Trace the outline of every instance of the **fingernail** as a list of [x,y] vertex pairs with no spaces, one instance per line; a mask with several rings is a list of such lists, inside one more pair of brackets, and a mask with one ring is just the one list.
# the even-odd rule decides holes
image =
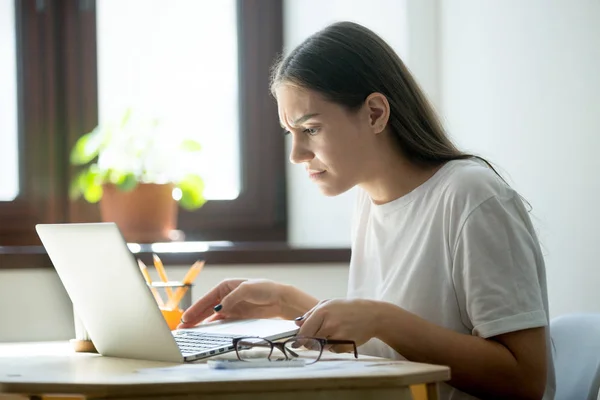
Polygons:
[[219,304],[215,306],[214,309],[215,312],[219,312],[222,308],[222,304]]
[[295,321],[302,321],[304,318],[304,316],[302,316],[295,318]]

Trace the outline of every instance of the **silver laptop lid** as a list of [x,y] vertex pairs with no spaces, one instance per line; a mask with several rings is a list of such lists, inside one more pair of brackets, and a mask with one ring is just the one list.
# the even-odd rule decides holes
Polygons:
[[40,224],[36,226],[38,234],[78,314],[100,354],[107,356],[174,362],[183,362],[183,357],[143,277],[135,259],[128,248],[115,223],[85,223],[83,224]]

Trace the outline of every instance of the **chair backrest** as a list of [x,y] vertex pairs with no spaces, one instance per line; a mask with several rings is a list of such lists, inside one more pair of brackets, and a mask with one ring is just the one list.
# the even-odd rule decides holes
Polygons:
[[600,313],[578,313],[560,316],[552,320],[550,324],[550,333],[552,340],[556,380],[556,393],[555,400],[597,400],[600,387]]

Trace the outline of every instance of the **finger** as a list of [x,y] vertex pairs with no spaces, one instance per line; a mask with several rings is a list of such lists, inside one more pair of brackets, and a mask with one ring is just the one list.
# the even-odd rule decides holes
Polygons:
[[226,316],[230,316],[236,313],[236,306],[243,302],[252,303],[252,286],[242,283],[228,294],[221,300],[220,304],[215,307],[214,311]]
[[[221,315],[217,313],[213,313],[213,314],[201,321],[200,324],[205,324],[222,320],[230,319],[228,317]],[[181,324],[177,326],[177,329],[185,329],[190,327],[185,324],[181,323]],[[199,326],[197,325],[199,324],[195,325],[193,326]]]
[[312,315],[313,311],[309,311],[302,316],[295,319],[295,322],[298,327],[302,327],[307,319]]
[[210,291],[190,307],[186,309],[181,318],[181,327],[186,328],[194,326],[209,316],[213,313],[213,308],[220,300],[220,292],[223,290],[218,286]]
[[216,286],[190,307],[183,313],[181,327],[186,328],[192,327],[201,322],[214,313],[213,309],[221,300],[221,299],[235,287],[239,286],[244,280],[242,279],[237,279],[235,280],[228,280],[223,282]]
[[295,319],[295,322],[297,326],[302,327],[305,322],[315,311],[317,309],[322,305],[328,301],[329,300],[322,300],[316,305],[302,316],[299,317]]
[[[206,318],[200,322],[200,324],[204,324],[218,321],[222,320],[235,319],[236,317],[232,315],[224,315],[220,313],[214,312],[214,310],[213,310],[211,315]],[[178,329],[182,329],[189,328],[189,326],[185,324],[181,323],[177,328]],[[197,326],[199,324],[197,324],[193,326]]]
[[211,322],[221,320],[242,319],[246,317],[249,313],[247,307],[244,307],[242,303],[233,309],[229,309],[227,313],[215,312],[210,316],[203,321],[203,323]]
[[320,330],[322,326],[324,321],[323,314],[317,310],[311,310],[305,319],[300,322],[303,322],[298,333],[298,337],[299,336],[319,337],[315,335]]
[[319,337],[315,333],[319,331],[323,322],[323,318],[322,314],[315,310],[315,311],[312,310],[307,313],[307,317],[302,321],[303,323],[298,332],[296,336],[300,337],[292,347],[297,348],[303,346],[310,350],[319,350],[316,348],[314,348],[314,343],[310,340],[303,340],[302,337]]

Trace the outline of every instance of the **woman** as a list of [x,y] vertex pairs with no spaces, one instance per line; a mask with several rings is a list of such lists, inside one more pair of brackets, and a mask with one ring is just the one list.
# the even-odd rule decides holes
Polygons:
[[442,399],[492,398],[553,398],[554,374],[547,327],[548,311],[544,263],[532,224],[518,194],[501,179],[486,161],[461,152],[451,143],[425,97],[398,56],[381,38],[360,25],[346,22],[334,24],[308,38],[275,67],[272,83],[281,125],[292,138],[291,163],[304,165],[308,174],[326,196],[335,196],[357,185],[359,193],[352,234],[352,251],[348,298],[320,301],[292,286],[265,280],[228,280],[221,283],[185,312],[180,327],[191,327],[202,321],[232,318],[280,317],[297,320],[301,335],[354,340],[364,354],[451,366],[452,380],[441,388]]

